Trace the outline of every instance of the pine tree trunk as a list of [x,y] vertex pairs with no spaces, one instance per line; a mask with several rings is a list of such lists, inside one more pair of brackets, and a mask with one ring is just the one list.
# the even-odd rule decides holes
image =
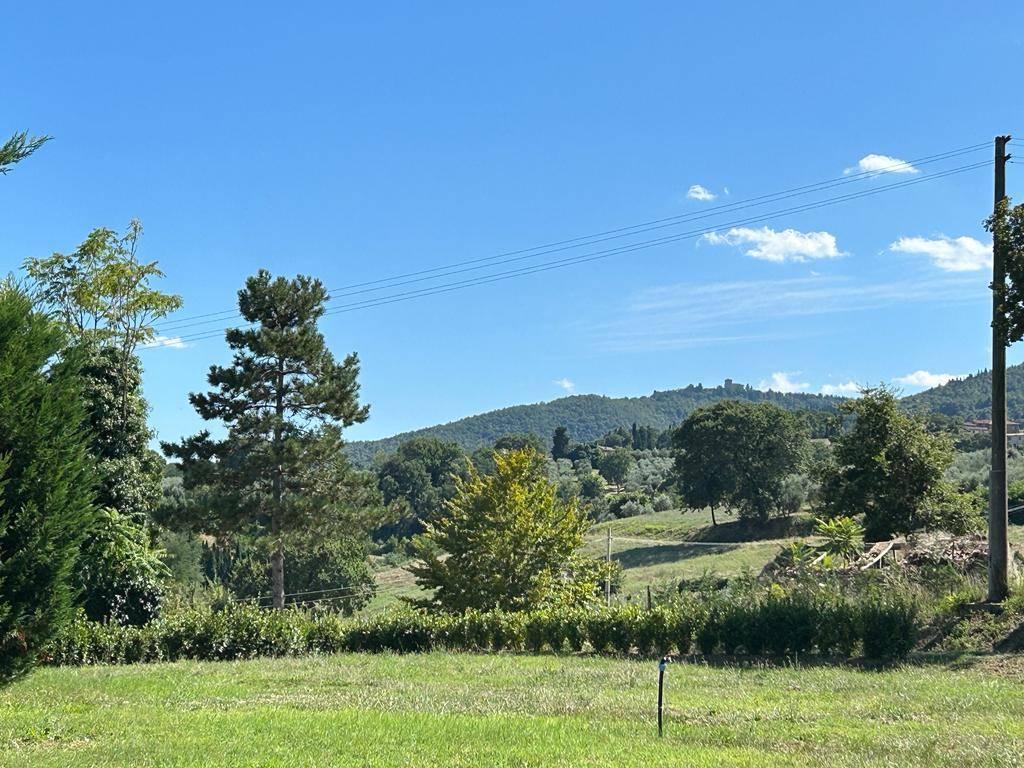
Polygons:
[[715,515],[715,507],[713,504],[711,507],[711,513],[713,526],[717,526],[717,521]]
[[283,510],[283,467],[281,463],[283,434],[282,423],[285,411],[283,399],[284,385],[284,361],[279,358],[278,362],[275,413],[277,420],[274,427],[274,449],[277,460],[273,482],[274,510],[272,521],[272,531],[275,538],[274,549],[271,559],[273,602],[274,608],[284,608],[284,554],[279,517]]
[[283,542],[279,534],[274,543],[274,550],[271,556],[272,586],[273,598],[273,607],[279,609],[284,607],[284,557]]

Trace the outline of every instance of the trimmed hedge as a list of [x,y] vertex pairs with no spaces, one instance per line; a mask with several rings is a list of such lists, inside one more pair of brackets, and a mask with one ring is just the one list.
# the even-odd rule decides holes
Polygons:
[[59,665],[169,661],[181,659],[220,660],[342,652],[421,652],[436,649],[475,651],[584,652],[653,655],[698,653],[761,656],[791,656],[809,654],[849,657],[861,650],[867,658],[898,659],[910,653],[917,639],[919,614],[916,603],[901,595],[869,596],[854,600],[826,591],[795,590],[788,592],[777,586],[741,596],[699,595],[678,605],[645,610],[636,606],[548,609],[522,613],[470,611],[461,615],[430,614],[408,610],[384,613],[370,618],[344,619],[335,614],[289,609],[275,611],[238,605],[219,612],[190,611],[168,616],[141,627],[91,623],[80,619],[48,646],[43,662]]

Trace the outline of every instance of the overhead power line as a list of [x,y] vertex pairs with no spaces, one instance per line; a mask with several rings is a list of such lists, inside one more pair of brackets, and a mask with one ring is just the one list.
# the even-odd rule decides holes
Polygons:
[[[697,211],[649,221],[531,247],[409,272],[378,279],[354,283],[329,290],[330,302],[349,295],[384,290],[406,284],[436,279],[453,274],[489,268],[494,262],[503,263],[526,260],[557,252],[641,234],[645,232],[676,226],[686,222],[705,219],[748,208],[814,193],[879,176],[889,172],[939,162],[979,151],[988,147],[988,141],[894,164],[877,169],[850,174],[729,203],[724,203]],[[212,324],[238,316],[237,308],[168,320],[157,329],[161,335],[170,335],[186,328]]]
[[[742,219],[720,222],[713,226],[622,245],[607,249],[466,279],[344,304],[332,308],[325,312],[325,316],[360,310],[458,290],[599,260],[622,254],[644,250],[689,239],[694,239],[718,230],[765,222],[785,216],[826,207],[940,179],[988,166],[988,160],[941,171],[927,176],[901,181],[867,190],[845,194]],[[176,337],[176,341],[198,341],[222,336],[225,327]],[[163,343],[153,343],[148,348],[160,347]],[[252,322],[241,327],[254,327]],[[502,266],[497,263],[491,267]]]

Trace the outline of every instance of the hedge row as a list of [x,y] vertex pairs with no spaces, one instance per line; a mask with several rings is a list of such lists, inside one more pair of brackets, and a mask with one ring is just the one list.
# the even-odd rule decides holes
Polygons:
[[470,612],[460,615],[434,615],[410,611],[392,612],[365,619],[343,619],[335,614],[286,609],[277,612],[243,605],[218,612],[191,611],[163,618],[138,628],[79,621],[66,630],[48,649],[43,661],[59,665],[169,661],[181,659],[216,660],[342,652],[419,652],[437,649],[481,651],[582,652],[653,655],[702,653],[790,656],[813,653],[846,657],[861,653],[870,658],[902,658],[913,648],[917,637],[918,611],[914,602],[901,596],[876,596],[855,601],[833,595],[804,592],[787,593],[777,588],[741,599],[693,599],[674,607],[646,610],[633,606],[605,608],[545,610],[524,613]]

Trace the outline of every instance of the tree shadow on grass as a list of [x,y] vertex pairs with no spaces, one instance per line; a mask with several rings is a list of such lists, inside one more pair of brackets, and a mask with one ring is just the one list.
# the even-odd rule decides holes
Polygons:
[[670,563],[705,555],[721,554],[738,548],[740,544],[724,544],[712,546],[708,546],[685,543],[645,546],[622,551],[613,555],[613,559],[619,562],[626,569]]
[[808,536],[814,531],[814,521],[810,518],[793,516],[774,518],[760,524],[752,521],[734,519],[719,523],[717,526],[705,526],[693,532],[687,539],[696,541],[739,543]]

